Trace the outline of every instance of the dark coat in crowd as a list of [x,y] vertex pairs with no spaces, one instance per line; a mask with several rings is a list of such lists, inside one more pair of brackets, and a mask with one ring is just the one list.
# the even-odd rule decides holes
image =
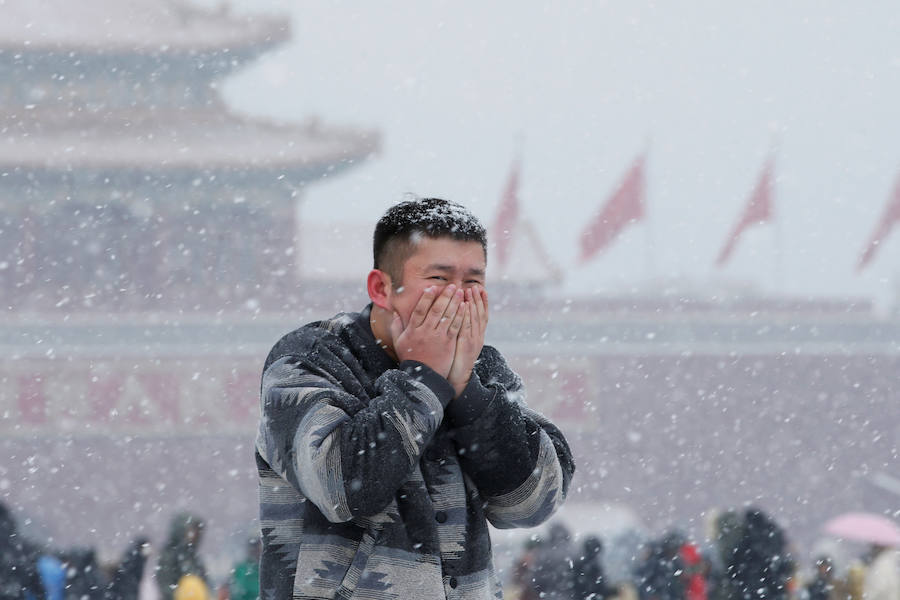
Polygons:
[[589,536],[584,541],[582,553],[575,561],[574,596],[575,600],[604,600],[616,595],[617,589],[609,585],[605,575],[602,560],[603,543],[597,536]]
[[146,563],[148,547],[146,539],[138,537],[126,551],[107,587],[105,596],[106,600],[137,600],[141,581]]
[[711,555],[711,571],[709,579],[709,600],[740,600],[743,595],[739,584],[736,579],[736,568],[735,563],[739,545],[742,537],[742,518],[736,511],[726,511],[717,517],[715,525],[715,551]]
[[816,570],[814,578],[807,584],[806,588],[808,600],[830,600],[836,596],[834,578],[833,563],[830,557],[826,556],[819,556],[816,561]]
[[736,551],[734,568],[735,578],[744,600],[785,600],[788,596],[788,581],[793,571],[793,567],[782,528],[768,515],[759,509],[750,508],[745,513],[742,530],[742,535]]
[[533,586],[540,598],[547,600],[570,600],[574,592],[574,561],[576,557],[576,549],[572,543],[570,534],[566,527],[559,523],[553,523],[550,528],[548,537],[538,546],[533,574]]
[[638,592],[641,600],[683,600],[685,593],[682,577],[684,570],[684,564],[679,554],[679,550],[683,543],[683,539],[677,534],[671,534],[660,540],[650,543],[644,560],[637,568]]
[[186,513],[176,515],[172,522],[167,542],[161,553],[156,571],[156,577],[162,600],[173,600],[175,590],[182,577],[189,574],[197,576],[209,585],[206,569],[198,553],[198,549],[205,523],[199,517]]
[[0,504],[0,600],[22,600],[27,597],[37,600],[44,600],[45,595],[37,567],[37,561],[39,554],[35,548],[19,535],[14,518],[5,505]]
[[816,578],[808,584],[806,589],[807,591],[808,600],[830,600],[833,596],[835,587],[833,583],[819,578]]
[[96,558],[96,552],[91,548],[76,548],[60,554],[66,572],[65,587],[65,600],[103,600],[106,584]]

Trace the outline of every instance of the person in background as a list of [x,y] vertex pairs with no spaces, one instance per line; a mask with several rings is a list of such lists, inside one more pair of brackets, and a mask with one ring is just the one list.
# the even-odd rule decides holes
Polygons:
[[261,551],[261,543],[258,537],[251,537],[247,544],[245,558],[239,562],[233,567],[227,587],[229,600],[256,600],[259,596],[259,563]]
[[645,551],[643,559],[637,566],[638,593],[641,600],[684,600],[684,582],[682,577],[685,570],[679,551],[684,542],[682,535],[676,532],[669,532],[660,539],[650,542]]
[[45,600],[45,593],[37,567],[38,555],[33,546],[29,543],[19,534],[15,520],[9,510],[4,504],[0,502],[0,600]]
[[173,600],[211,600],[210,590],[206,582],[197,575],[189,573],[181,577],[176,586],[173,595]]
[[106,580],[97,560],[95,548],[90,547],[76,547],[62,553],[61,558],[66,575],[65,586],[65,600],[102,600],[106,586]]
[[578,552],[572,542],[570,530],[563,524],[559,522],[550,524],[549,533],[538,548],[532,579],[540,598],[550,600],[570,600],[573,596],[575,585],[574,563]]
[[617,595],[617,589],[609,584],[602,564],[603,544],[602,540],[596,536],[589,536],[584,540],[581,555],[575,560],[574,579],[574,600],[606,600]]
[[171,523],[169,536],[160,556],[156,571],[157,584],[160,592],[161,600],[173,600],[176,588],[184,576],[193,575],[200,579],[208,589],[207,571],[198,553],[204,528],[204,521],[195,515],[183,513],[174,517]]
[[116,567],[106,588],[105,600],[138,600],[140,584],[142,580],[147,559],[150,551],[149,542],[146,538],[141,537],[133,541]]
[[863,590],[863,599],[868,600],[900,600],[900,551],[886,546],[874,544],[869,553],[870,563],[865,575]]
[[864,586],[866,572],[866,568],[860,558],[855,558],[849,564],[843,577],[835,579],[836,597],[840,600],[863,600]]
[[742,593],[743,600],[786,600],[789,596],[789,583],[794,571],[794,566],[783,530],[766,512],[753,507],[747,509],[744,515],[741,538],[735,554],[735,581]]
[[64,564],[60,558],[51,552],[40,555],[37,566],[41,581],[45,591],[46,600],[65,600],[66,576],[66,570]]
[[815,562],[815,574],[812,580],[807,584],[806,589],[808,600],[836,600],[833,566],[833,560],[828,556],[818,556]]
[[743,595],[736,579],[736,561],[738,546],[743,534],[743,525],[741,517],[736,511],[726,510],[716,516],[711,537],[714,542],[714,547],[711,553],[711,567],[708,582],[708,595],[711,600],[740,600]]
[[687,542],[680,547],[679,554],[684,566],[685,571],[682,576],[684,581],[685,600],[707,600],[708,596],[707,589],[708,563],[704,558],[696,544]]
[[529,538],[524,545],[522,551],[513,568],[511,580],[512,585],[510,590],[503,590],[509,592],[510,598],[514,600],[539,600],[539,593],[535,588],[533,578],[537,557],[543,540],[540,536],[534,535]]

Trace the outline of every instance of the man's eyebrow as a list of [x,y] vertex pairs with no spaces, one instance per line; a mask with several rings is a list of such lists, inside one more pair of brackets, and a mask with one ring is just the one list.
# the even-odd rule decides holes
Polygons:
[[[437,263],[433,263],[426,267],[425,271],[438,271],[450,273],[454,272],[455,270],[454,266]],[[485,269],[468,269],[467,272],[468,275],[476,275],[483,276],[485,273]]]
[[431,271],[435,270],[439,271],[450,272],[454,271],[453,266],[436,263],[434,263],[427,266],[425,270],[427,271]]

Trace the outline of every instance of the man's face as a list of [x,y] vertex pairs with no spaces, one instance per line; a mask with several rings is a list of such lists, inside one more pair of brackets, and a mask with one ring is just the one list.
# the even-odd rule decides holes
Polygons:
[[402,282],[393,282],[389,298],[392,307],[400,316],[404,327],[408,324],[413,310],[425,289],[433,285],[438,293],[449,284],[455,284],[459,288],[469,288],[477,285],[483,287],[485,282],[486,258],[481,244],[476,241],[459,241],[446,237],[432,238],[423,236],[415,246],[413,253],[404,264]]

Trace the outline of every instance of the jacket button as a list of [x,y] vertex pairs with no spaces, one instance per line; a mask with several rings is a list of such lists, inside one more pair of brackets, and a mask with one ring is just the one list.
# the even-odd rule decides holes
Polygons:
[[450,577],[449,582],[449,586],[453,589],[454,589],[458,586],[458,582],[457,578],[453,577]]
[[443,511],[437,511],[435,515],[435,518],[438,523],[443,523],[447,521],[447,514]]

